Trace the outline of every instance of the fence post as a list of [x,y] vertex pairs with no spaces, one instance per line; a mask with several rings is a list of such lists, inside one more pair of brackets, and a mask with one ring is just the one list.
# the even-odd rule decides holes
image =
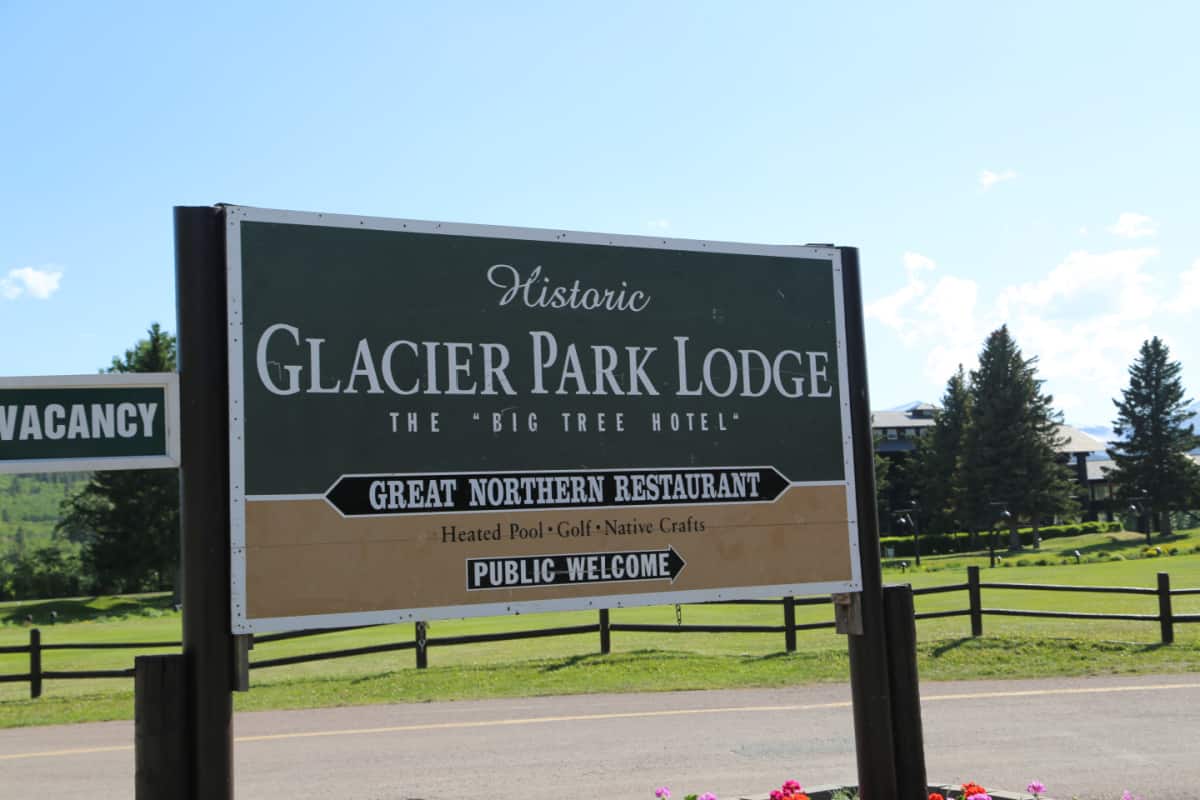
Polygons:
[[1170,644],[1174,643],[1173,619],[1169,573],[1159,572],[1157,576],[1160,626],[1161,630],[1161,640],[1163,644]]
[[980,568],[976,566],[968,566],[968,586],[971,627],[971,636],[976,637],[981,636],[983,631],[982,620],[982,611],[980,577]]
[[135,797],[139,800],[186,797],[188,789],[186,741],[187,719],[187,688],[184,656],[180,654],[135,657]]
[[927,783],[918,677],[915,615],[911,585],[887,585],[883,589],[884,618],[887,636],[887,654],[891,701],[893,733],[898,797],[904,800],[919,800],[927,795]]
[[31,628],[30,633],[29,645],[30,681],[30,696],[35,699],[41,697],[43,688],[42,667],[41,634],[39,628]]
[[609,655],[611,651],[611,640],[610,613],[609,609],[601,608],[599,612],[600,654]]
[[426,623],[422,621],[415,622],[416,662],[416,668],[420,669],[424,669],[428,666],[427,643],[427,627]]
[[783,598],[784,619],[785,637],[785,645],[786,651],[790,653],[796,651],[796,628],[795,599],[791,596],[787,596]]

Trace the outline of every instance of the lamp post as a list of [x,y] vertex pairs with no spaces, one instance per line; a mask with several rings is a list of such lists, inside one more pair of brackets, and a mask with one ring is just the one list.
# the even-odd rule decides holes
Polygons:
[[920,567],[921,561],[919,539],[919,530],[917,521],[917,514],[920,505],[914,500],[910,507],[894,511],[893,515],[896,519],[897,527],[912,533],[915,566]]
[[997,560],[995,551],[996,529],[996,525],[1002,522],[1007,522],[1013,518],[1007,508],[1007,504],[1003,502],[993,502],[988,505],[999,509],[997,514],[990,527],[989,544],[989,557],[990,567],[994,568]]
[[1152,536],[1152,498],[1145,489],[1140,489],[1138,495],[1132,499],[1128,510],[1137,517],[1137,524],[1140,532],[1142,524],[1142,516],[1146,517],[1145,532],[1148,546],[1150,544]]

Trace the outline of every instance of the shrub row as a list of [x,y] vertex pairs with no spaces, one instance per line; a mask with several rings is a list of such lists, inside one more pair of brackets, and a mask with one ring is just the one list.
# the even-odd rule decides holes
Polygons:
[[[964,552],[970,549],[970,534],[966,532],[938,534],[920,534],[921,554]],[[1075,524],[1045,526],[1037,530],[1042,540],[1088,534],[1120,531],[1122,527],[1120,522],[1084,522]],[[904,557],[913,555],[913,541],[911,536],[890,536],[881,538],[881,551],[885,557]],[[1018,532],[1022,545],[1031,545],[1035,542],[1033,528],[1020,528]],[[1007,549],[1009,532],[1005,530],[996,530],[996,543],[998,547]],[[978,545],[986,547],[990,533],[982,530],[978,535]]]

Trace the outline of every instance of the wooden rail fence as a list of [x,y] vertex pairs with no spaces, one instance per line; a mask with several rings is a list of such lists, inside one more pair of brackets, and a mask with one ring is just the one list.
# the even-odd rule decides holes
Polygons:
[[[1169,573],[1159,572],[1156,587],[1083,586],[989,582],[981,581],[979,566],[968,567],[968,582],[912,590],[914,596],[967,592],[968,608],[914,614],[916,621],[969,615],[972,636],[982,636],[984,615],[1085,620],[1121,620],[1159,623],[1162,644],[1174,643],[1174,625],[1200,622],[1200,614],[1173,614],[1172,597],[1200,595],[1200,588],[1171,589]],[[835,621],[796,623],[797,606],[830,605],[830,597],[786,598],[720,601],[705,605],[758,605],[783,607],[781,625],[682,624],[655,624],[611,622],[609,609],[599,609],[597,623],[528,630],[452,636],[429,637],[427,623],[415,622],[413,640],[255,660],[248,667],[255,669],[414,649],[416,668],[427,668],[429,648],[583,634],[598,634],[601,654],[610,654],[613,632],[696,633],[783,633],[786,652],[796,651],[796,632],[835,628]],[[983,607],[982,591],[1009,590],[1141,595],[1158,597],[1158,614],[1107,613],[1024,610]],[[31,698],[41,697],[45,680],[104,678],[134,678],[135,668],[96,670],[45,670],[41,664],[44,651],[125,649],[144,650],[182,647],[181,642],[43,643],[41,629],[31,628],[28,645],[0,646],[0,654],[29,654],[29,672],[0,675],[0,683],[29,682]],[[340,628],[254,636],[255,644],[324,635],[350,629]]]

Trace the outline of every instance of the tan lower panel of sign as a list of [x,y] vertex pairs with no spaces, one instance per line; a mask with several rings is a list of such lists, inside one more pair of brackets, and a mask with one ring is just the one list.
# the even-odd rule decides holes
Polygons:
[[[529,601],[662,592],[846,581],[852,578],[845,490],[843,486],[792,486],[775,503],[708,506],[674,506],[344,518],[322,500],[251,501],[246,504],[246,595],[248,619]],[[671,546],[686,563],[673,584],[666,579],[467,590],[467,559],[658,550]],[[459,541],[469,531],[485,531],[494,536],[499,529],[499,540]]]

